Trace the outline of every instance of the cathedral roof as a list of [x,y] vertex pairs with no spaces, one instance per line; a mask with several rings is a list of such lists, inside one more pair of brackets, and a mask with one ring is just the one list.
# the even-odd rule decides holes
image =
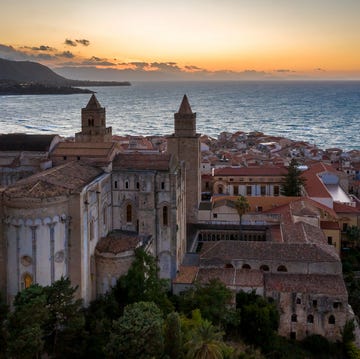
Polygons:
[[135,232],[123,231],[118,230],[110,233],[105,237],[101,238],[99,242],[97,243],[96,248],[98,254],[103,253],[110,253],[115,255],[120,253],[129,251],[133,250],[146,241],[147,237],[143,235],[139,235]]
[[182,100],[180,107],[178,111],[178,114],[188,115],[193,113],[191,108],[187,97],[186,94],[185,94]]
[[53,140],[59,136],[57,135],[45,135],[33,134],[15,133],[10,134],[0,134],[0,151],[36,151],[47,152],[51,150]]
[[149,154],[147,153],[120,153],[115,156],[113,163],[113,169],[120,170],[161,170],[166,171],[170,169],[171,161],[170,163],[171,155],[166,154],[154,153]]
[[86,107],[86,109],[92,109],[90,110],[96,109],[100,109],[102,108],[95,95],[96,94],[92,94],[92,95]]
[[33,175],[24,179],[20,180],[13,185],[10,185],[5,191],[5,196],[12,198],[36,198],[43,199],[51,197],[55,197],[64,195],[68,195],[72,193],[79,193],[83,188],[97,177],[103,173],[103,171],[97,168],[78,161],[79,162],[70,162]]

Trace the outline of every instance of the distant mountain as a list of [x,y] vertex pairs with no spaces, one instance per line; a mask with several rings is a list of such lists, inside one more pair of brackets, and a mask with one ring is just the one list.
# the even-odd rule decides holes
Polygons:
[[27,61],[13,61],[0,58],[0,80],[7,81],[11,83],[15,82],[20,83],[28,83],[39,84],[49,86],[61,86],[65,87],[78,86],[122,86],[131,84],[128,82],[115,82],[93,81],[81,81],[68,79],[57,74],[49,68],[39,63]]

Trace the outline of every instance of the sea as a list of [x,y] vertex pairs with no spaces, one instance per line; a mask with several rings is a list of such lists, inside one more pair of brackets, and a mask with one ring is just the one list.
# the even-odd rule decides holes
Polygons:
[[[101,105],[106,108],[106,116],[107,126],[112,126],[114,135],[165,135],[173,133],[174,114],[178,110],[184,94],[187,95],[193,111],[197,113],[197,132],[217,138],[220,133],[225,131],[230,132],[242,131],[246,132],[259,131],[268,135],[279,136],[314,144],[323,149],[337,147],[346,151],[354,149],[360,150],[360,81],[304,81],[290,82],[278,81],[250,82],[134,82],[131,86],[113,87],[94,87],[89,89],[94,90]],[[85,107],[90,97],[89,93],[73,95],[24,95],[0,96],[0,133],[57,134],[68,137],[81,129],[81,108]]]

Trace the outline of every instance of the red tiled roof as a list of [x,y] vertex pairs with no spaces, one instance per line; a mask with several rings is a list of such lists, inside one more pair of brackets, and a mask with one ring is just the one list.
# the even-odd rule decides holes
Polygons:
[[120,232],[115,232],[111,233],[107,236],[100,239],[96,246],[96,250],[100,253],[106,253],[119,254],[117,253],[125,252],[130,250],[134,250],[142,241],[142,237],[135,233],[125,232]]
[[272,167],[240,167],[239,168],[229,167],[215,169],[215,176],[283,176],[287,174],[287,169],[284,167]]
[[265,283],[265,291],[267,292],[273,291],[287,293],[299,293],[322,294],[329,296],[337,296],[341,298],[347,299],[347,292],[342,275],[301,274],[279,273],[264,273]]
[[321,229],[330,229],[339,230],[340,228],[339,224],[338,222],[328,221],[321,221],[320,224]]
[[333,207],[334,205],[334,211],[337,213],[352,213],[360,215],[360,211],[358,208],[354,207],[344,204],[338,202],[334,202]]
[[129,153],[125,154],[121,153],[116,155],[113,162],[113,169],[122,170],[130,169],[139,170],[169,170],[170,166],[170,160],[171,156],[167,154],[139,153]]

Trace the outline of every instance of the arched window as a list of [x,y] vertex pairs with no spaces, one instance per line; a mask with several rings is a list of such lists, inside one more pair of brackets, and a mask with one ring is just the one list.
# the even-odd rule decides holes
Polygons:
[[267,265],[261,265],[260,268],[260,270],[265,271],[269,271],[269,266]]
[[128,222],[132,222],[132,208],[131,204],[128,204],[126,207],[126,221]]
[[242,269],[246,269],[250,270],[251,268],[252,267],[248,264],[243,264]]
[[33,283],[33,278],[29,273],[25,273],[23,277],[24,284],[24,288],[29,288]]
[[277,269],[278,272],[287,272],[287,268],[283,265],[280,265]]
[[127,181],[125,181],[125,188],[128,189],[129,187],[129,182]]
[[299,298],[296,299],[296,304],[301,304],[301,299]]
[[328,321],[329,324],[335,324],[335,319],[334,315],[330,315]]
[[230,263],[226,263],[224,267],[224,268],[231,269],[229,268],[234,268],[234,266]]
[[291,322],[297,322],[297,315],[296,314],[292,314],[291,318]]
[[314,323],[314,316],[310,314],[310,315],[307,316],[307,323]]
[[223,194],[223,187],[221,186],[218,187],[218,192],[219,194]]
[[168,225],[168,208],[167,206],[163,206],[163,211],[162,215],[163,219],[163,225],[166,226]]

